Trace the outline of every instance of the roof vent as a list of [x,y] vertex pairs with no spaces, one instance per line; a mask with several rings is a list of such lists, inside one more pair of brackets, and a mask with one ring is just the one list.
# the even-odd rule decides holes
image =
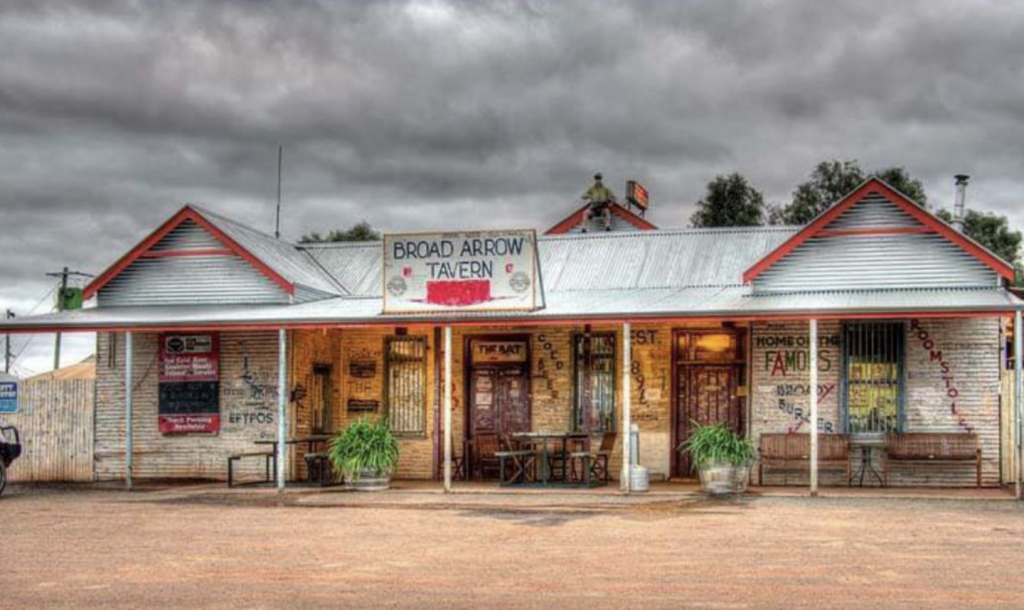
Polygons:
[[964,233],[964,228],[966,194],[966,190],[969,179],[969,175],[963,174],[956,174],[955,179],[956,190],[953,225],[958,232]]

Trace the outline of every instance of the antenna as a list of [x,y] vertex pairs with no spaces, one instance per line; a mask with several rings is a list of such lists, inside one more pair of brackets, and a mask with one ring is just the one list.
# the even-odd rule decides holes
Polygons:
[[276,218],[275,227],[275,238],[280,239],[281,208],[281,190],[282,172],[283,150],[283,145],[279,145],[278,164],[277,198]]

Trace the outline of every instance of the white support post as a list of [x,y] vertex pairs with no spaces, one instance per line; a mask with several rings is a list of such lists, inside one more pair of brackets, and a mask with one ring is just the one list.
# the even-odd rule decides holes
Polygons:
[[1022,313],[1019,309],[1015,312],[1014,323],[1014,367],[1015,371],[1014,380],[1014,400],[1016,416],[1016,454],[1015,493],[1018,500],[1022,499],[1024,483],[1024,437],[1024,375],[1022,369],[1024,362],[1024,330],[1022,326]]
[[810,415],[810,496],[817,496],[818,492],[818,374],[818,323],[817,319],[810,319],[809,324],[809,388],[808,393]]
[[631,382],[632,378],[631,369],[631,325],[628,321],[622,325],[622,338],[623,350],[622,361],[623,365],[622,372],[622,398],[623,402],[622,417],[623,422],[622,427],[623,466],[620,482],[620,487],[627,495],[631,490],[631,476],[632,472],[631,463]]
[[452,327],[449,325],[444,328],[444,406],[444,490],[446,494],[452,492],[452,404],[452,354],[451,350],[452,342]]
[[286,448],[288,391],[287,374],[287,331],[283,327],[279,332],[279,352],[278,365],[279,369],[278,380],[278,426],[277,459],[277,487],[279,491],[283,491],[285,487],[286,465],[287,457]]
[[133,333],[129,331],[125,335],[125,484],[128,489],[132,489],[133,467],[133,386]]

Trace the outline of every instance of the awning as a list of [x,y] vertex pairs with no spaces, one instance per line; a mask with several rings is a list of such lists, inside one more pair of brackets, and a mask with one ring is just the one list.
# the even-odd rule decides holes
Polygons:
[[594,290],[548,293],[546,309],[530,312],[447,312],[393,315],[382,314],[382,299],[342,297],[294,305],[239,306],[235,305],[122,307],[101,307],[0,321],[0,331],[13,333],[187,329],[222,329],[229,330],[393,325],[498,324],[583,323],[672,320],[746,320],[878,317],[950,317],[1007,315],[1024,308],[1024,301],[1003,289],[949,289],[873,290],[751,295],[748,287],[625,290]]

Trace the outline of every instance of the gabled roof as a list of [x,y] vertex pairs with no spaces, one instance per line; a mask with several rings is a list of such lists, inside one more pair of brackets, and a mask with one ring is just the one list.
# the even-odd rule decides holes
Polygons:
[[[612,203],[609,207],[612,215],[622,220],[639,231],[649,231],[659,229],[655,225],[638,215],[616,203]],[[590,204],[584,204],[583,206],[553,226],[544,233],[548,235],[558,235],[567,233],[587,221],[586,214]]]
[[[86,286],[83,294],[86,299],[90,298],[138,259],[157,256],[236,255],[243,259],[289,294],[295,295],[296,285],[331,295],[341,293],[337,284],[319,266],[313,259],[294,246],[239,223],[193,205],[186,205]],[[190,221],[196,223],[223,245],[224,249],[180,251],[169,250],[153,251],[154,247],[179,226]]]
[[[1014,279],[1014,268],[976,241],[961,233],[914,201],[876,177],[871,177],[839,201],[826,210],[777,248],[751,266],[743,275],[744,283],[752,281],[807,241],[816,237],[841,237],[847,235],[918,233],[926,232],[938,234],[959,247],[1009,281]],[[828,225],[870,194],[882,195],[918,222],[922,226],[840,230],[825,230]]]

